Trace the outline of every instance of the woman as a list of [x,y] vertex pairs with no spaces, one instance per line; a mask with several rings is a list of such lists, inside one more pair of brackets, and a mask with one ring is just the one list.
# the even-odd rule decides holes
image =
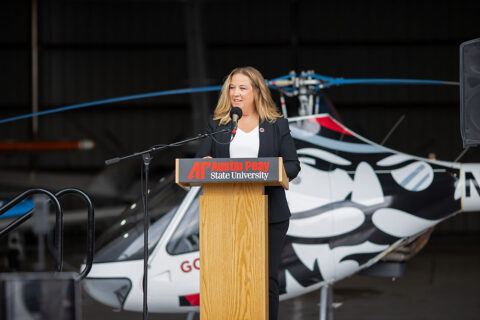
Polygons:
[[[202,143],[197,153],[197,157],[234,158],[269,157],[282,157],[286,173],[290,180],[294,179],[300,170],[298,158],[293,140],[291,136],[287,120],[283,118],[276,109],[269,90],[263,77],[259,71],[252,67],[241,67],[233,70],[224,82],[214,115],[209,120],[207,132],[212,132],[228,128],[231,124],[230,111],[233,106],[241,108],[243,116],[239,119],[237,132],[233,141],[229,143],[231,138],[230,133],[217,133],[214,138],[209,137]],[[268,219],[269,223],[268,234],[269,264],[269,311],[270,319],[277,319],[279,296],[278,270],[284,241],[289,224],[290,214],[283,187],[265,187],[265,193],[268,197]]]

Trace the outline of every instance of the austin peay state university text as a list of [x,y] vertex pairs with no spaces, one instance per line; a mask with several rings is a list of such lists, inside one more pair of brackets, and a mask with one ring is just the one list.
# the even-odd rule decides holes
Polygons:
[[[188,179],[204,179],[206,178],[212,180],[228,180],[232,179],[239,180],[267,180],[269,176],[270,161],[234,161],[232,160],[227,162],[220,162],[216,161],[206,162],[195,162],[189,172]],[[207,177],[205,177],[205,173],[207,173]]]

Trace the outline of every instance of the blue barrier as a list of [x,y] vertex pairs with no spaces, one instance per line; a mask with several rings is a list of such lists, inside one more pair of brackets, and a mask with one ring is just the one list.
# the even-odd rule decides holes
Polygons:
[[[33,209],[34,205],[34,201],[30,199],[26,199],[21,202],[14,207],[10,209],[2,215],[0,215],[0,219],[13,217],[20,216],[28,212]],[[5,201],[1,203],[0,202],[0,207],[1,207],[9,201]]]

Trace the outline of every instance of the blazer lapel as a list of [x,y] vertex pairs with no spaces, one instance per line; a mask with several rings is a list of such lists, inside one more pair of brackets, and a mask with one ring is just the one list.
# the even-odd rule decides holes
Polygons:
[[[219,141],[223,143],[221,144],[216,144],[217,149],[217,153],[216,157],[219,158],[229,158],[230,156],[229,148],[230,146],[229,142],[230,140],[230,132],[225,132],[227,133],[223,133],[217,134],[215,138]],[[225,125],[223,126],[219,126],[217,130],[221,130],[223,129],[230,128],[230,126],[229,125]]]
[[259,126],[259,150],[258,157],[266,157],[271,156],[272,151],[271,150],[272,146],[271,145],[273,141],[273,135],[272,124],[267,121],[263,121]]

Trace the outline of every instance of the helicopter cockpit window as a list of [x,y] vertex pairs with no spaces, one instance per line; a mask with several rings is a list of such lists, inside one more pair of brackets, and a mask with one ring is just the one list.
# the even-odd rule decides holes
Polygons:
[[199,250],[199,199],[200,191],[186,212],[166,247],[168,253],[175,255],[187,253],[197,251]]
[[[140,201],[131,205],[117,220],[112,223],[110,228],[99,239],[99,249],[95,256],[94,261],[95,263],[143,259],[143,239],[144,235],[143,230],[143,207]],[[174,184],[173,176],[163,181],[150,192],[149,210],[150,224],[148,240],[149,246],[149,252],[151,253],[160,239],[176,212],[185,195],[185,191]]]

